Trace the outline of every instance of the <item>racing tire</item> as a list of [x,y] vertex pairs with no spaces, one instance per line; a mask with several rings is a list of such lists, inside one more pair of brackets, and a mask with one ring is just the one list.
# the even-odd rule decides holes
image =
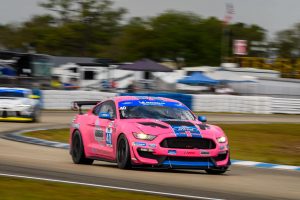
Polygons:
[[71,153],[72,159],[75,164],[83,164],[90,165],[92,164],[94,160],[92,159],[86,158],[84,151],[84,147],[81,136],[79,132],[80,131],[75,131],[75,132],[72,138],[72,146]]
[[40,120],[40,109],[38,108],[36,108],[33,113],[31,117],[32,118],[32,122],[39,122]]
[[209,174],[217,175],[224,174],[227,170],[228,169],[226,166],[225,168],[217,169],[206,169],[205,171]]
[[122,134],[119,138],[117,144],[117,164],[120,169],[130,169],[132,167],[131,162],[130,150],[126,136]]

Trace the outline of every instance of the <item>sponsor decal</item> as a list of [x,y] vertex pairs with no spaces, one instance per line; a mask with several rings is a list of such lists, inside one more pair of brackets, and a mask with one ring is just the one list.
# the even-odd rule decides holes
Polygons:
[[76,129],[79,129],[80,128],[80,124],[78,123],[72,123],[72,127]]
[[193,125],[194,126],[181,126],[171,125],[171,126],[173,130],[173,131],[177,137],[202,137],[200,132],[197,127]]
[[202,155],[209,155],[211,153],[209,151],[201,150],[200,153]]
[[142,142],[134,142],[133,145],[136,146],[141,146],[145,147],[147,144]]
[[99,142],[101,142],[103,139],[103,133],[104,131],[100,128],[98,129],[96,129],[95,132],[95,140]]
[[111,128],[114,127],[114,121],[111,121],[108,126],[109,127]]
[[79,129],[80,128],[80,124],[78,123],[76,123],[76,118],[77,120],[76,116],[75,119],[74,117],[71,123],[71,126],[76,129]]
[[97,119],[95,123],[95,130],[94,132],[95,140],[99,142],[103,141],[103,132],[105,132],[101,129],[100,125],[100,121]]
[[145,105],[155,105],[160,106],[165,105],[165,102],[161,101],[139,101],[140,104]]
[[168,150],[168,154],[171,155],[176,155],[177,153],[177,151],[175,150]]
[[158,100],[162,100],[158,97],[154,97],[146,96],[136,96],[137,99],[141,99],[152,100],[156,100],[154,99]]
[[106,142],[107,146],[111,146],[112,148],[112,128],[111,127],[107,127],[106,130]]
[[195,155],[197,153],[194,151],[184,151],[184,154],[187,155]]
[[148,146],[152,148],[156,148],[157,145],[155,144],[148,144]]
[[127,108],[127,106],[163,106],[170,107],[181,108],[185,110],[188,110],[188,108],[181,103],[175,102],[164,101],[159,99],[152,98],[142,99],[142,98],[138,100],[127,100],[119,102],[118,105],[119,109],[122,110]]

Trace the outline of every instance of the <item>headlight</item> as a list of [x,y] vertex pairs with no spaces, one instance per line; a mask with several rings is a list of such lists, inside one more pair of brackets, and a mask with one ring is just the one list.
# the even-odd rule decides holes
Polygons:
[[139,133],[133,132],[134,137],[137,139],[143,140],[147,140],[151,141],[155,139],[157,137],[153,135],[146,134],[142,132]]
[[20,107],[27,108],[31,107],[31,105],[26,105],[20,104],[16,106]]
[[223,136],[218,138],[217,137],[217,141],[220,143],[225,143],[227,141],[225,136]]

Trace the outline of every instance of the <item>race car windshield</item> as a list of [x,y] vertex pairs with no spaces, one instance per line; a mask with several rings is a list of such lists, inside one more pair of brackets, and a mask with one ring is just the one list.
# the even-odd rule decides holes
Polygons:
[[20,92],[15,92],[4,91],[0,92],[0,98],[3,97],[1,98],[6,97],[25,97],[25,94]]
[[149,105],[147,106],[126,106],[120,107],[120,115],[122,119],[139,119],[141,118],[165,120],[193,120],[195,119],[192,113],[188,110],[180,107],[176,107],[160,106]]

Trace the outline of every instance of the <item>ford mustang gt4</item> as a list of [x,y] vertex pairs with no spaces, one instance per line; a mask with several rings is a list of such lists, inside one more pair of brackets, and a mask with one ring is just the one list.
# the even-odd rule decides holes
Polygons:
[[[206,118],[202,116],[197,117],[192,113],[190,109],[180,102],[172,99],[156,97],[145,97],[123,96],[113,98],[102,102],[92,101],[81,101],[73,102],[73,108],[80,111],[73,120],[70,130],[70,152],[73,162],[77,164],[92,164],[94,160],[103,160],[117,163],[118,167],[122,169],[127,169],[133,167],[147,167],[193,169],[205,170],[207,173],[216,174],[224,173],[230,165],[230,161],[228,139],[220,127],[214,125],[206,124]],[[85,105],[95,105],[84,114],[80,108]]]

